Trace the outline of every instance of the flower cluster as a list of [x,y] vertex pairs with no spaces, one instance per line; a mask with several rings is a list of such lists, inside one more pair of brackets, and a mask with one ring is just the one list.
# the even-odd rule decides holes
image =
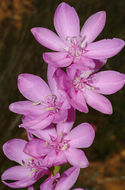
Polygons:
[[[74,8],[65,3],[61,3],[56,9],[54,17],[54,24],[57,34],[56,34],[48,29],[40,27],[32,28],[31,31],[37,41],[42,45],[56,52],[47,52],[43,53],[43,59],[48,65],[47,76],[48,84],[38,76],[31,74],[23,73],[18,76],[18,88],[20,92],[27,100],[12,103],[9,107],[11,111],[22,115],[22,123],[18,126],[24,128],[27,133],[28,141],[20,139],[14,139],[10,140],[4,144],[3,149],[6,156],[11,160],[15,161],[20,165],[7,169],[2,175],[2,180],[4,184],[12,188],[22,188],[26,187],[30,190],[34,189],[33,184],[45,175],[46,177],[45,181],[40,186],[40,190],[68,190],[73,186],[77,179],[81,168],[86,168],[89,164],[87,157],[81,148],[88,148],[93,142],[95,136],[95,132],[92,126],[88,123],[83,123],[73,128],[73,125],[75,121],[75,110],[85,113],[89,112],[87,104],[93,108],[105,114],[112,114],[112,106],[109,100],[103,95],[107,95],[115,93],[123,87],[125,83],[125,74],[110,70],[98,72],[101,67],[107,62],[107,59],[115,55],[124,47],[125,43],[123,40],[117,38],[100,40],[101,41],[93,42],[103,29],[105,24],[106,17],[106,13],[103,11],[98,12],[89,17],[80,31],[79,18]],[[59,173],[60,166],[68,162],[72,167],[68,169],[62,174]],[[65,71],[60,68],[62,67],[66,67]],[[76,190],[84,190],[80,188],[75,189]],[[12,182],[7,182],[7,180],[12,180]]]

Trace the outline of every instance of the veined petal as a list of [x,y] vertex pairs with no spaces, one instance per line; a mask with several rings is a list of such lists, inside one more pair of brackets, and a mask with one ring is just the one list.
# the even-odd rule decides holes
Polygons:
[[40,139],[36,139],[29,141],[25,146],[24,148],[24,152],[29,155],[36,158],[41,158],[50,152],[50,147],[46,145],[46,142]]
[[25,98],[26,98],[36,103],[38,103],[45,100],[44,99],[44,98],[49,95],[51,95],[51,92],[47,84],[38,76],[32,74],[28,74],[24,73],[26,74],[20,74],[18,77],[18,86],[19,90]]
[[73,59],[72,57],[69,57],[67,52],[51,52],[53,53],[49,52],[45,52],[47,53],[43,53],[43,57],[44,61],[51,65],[55,67],[66,67],[70,65],[72,63]]
[[71,168],[70,168],[64,172],[62,176],[60,178],[56,185],[55,190],[69,190],[75,183],[78,177],[80,170],[79,168],[73,167]]
[[87,51],[84,55],[90,58],[97,59],[106,59],[111,57],[115,55],[120,52],[123,47],[124,47],[125,43],[123,40],[116,38],[112,38],[114,39],[107,39],[101,40],[90,44],[89,43],[87,47]]
[[93,90],[87,90],[86,88],[86,93],[84,94],[87,104],[93,108],[105,114],[112,114],[112,106],[110,102],[107,98],[102,95],[92,91]]
[[32,28],[31,31],[35,38],[39,43],[47,48],[48,48],[55,51],[62,51],[64,49],[65,45],[63,42],[55,33],[48,29],[40,27],[35,27],[37,28]]
[[87,159],[83,151],[75,148],[70,148],[64,151],[64,152],[67,159],[70,164],[76,167],[83,168],[84,168],[88,167],[88,163],[89,164]]
[[27,169],[21,166],[16,166],[12,167],[8,169],[2,174],[1,179],[4,180],[15,180],[13,181],[17,180],[21,180],[29,176],[30,171]]
[[100,34],[103,29],[105,25],[106,17],[106,13],[105,11],[102,11],[98,12],[89,17],[86,21],[81,30],[81,36],[85,36],[86,38],[84,39],[88,42],[86,43],[90,43],[95,40],[98,35]]
[[90,146],[91,146],[91,145],[93,142],[95,135],[95,133],[93,127],[88,123],[83,123],[79,125],[71,130],[71,132],[66,135],[65,138],[67,140],[69,140],[69,143],[71,147],[78,148],[86,148]]
[[54,24],[55,28],[61,39],[66,40],[66,37],[71,36],[69,37],[78,36],[80,32],[80,28],[79,19],[77,14],[74,8],[63,2],[64,3],[60,3],[55,12],[54,19]]
[[45,110],[45,106],[41,105],[42,104],[36,105],[32,102],[28,101],[18,101],[20,102],[15,102],[11,104],[10,103],[9,109],[13,112],[20,114],[27,115],[38,116],[43,115],[41,114],[47,115],[47,112]]
[[66,121],[64,122],[59,122],[57,125],[57,133],[59,137],[60,135],[60,134],[64,133],[68,133],[71,129],[73,126],[75,119],[75,111],[73,107],[71,107],[68,111],[68,116]]
[[24,153],[23,150],[27,142],[27,141],[20,139],[12,139],[8,141],[3,145],[3,150],[5,155],[11,160],[18,162],[19,162],[21,161],[29,158],[29,156]]
[[95,89],[98,92],[104,94],[112,94],[116,92],[122,88],[124,86],[125,82],[125,74],[120,73],[115,71],[103,71],[92,75],[92,85]]

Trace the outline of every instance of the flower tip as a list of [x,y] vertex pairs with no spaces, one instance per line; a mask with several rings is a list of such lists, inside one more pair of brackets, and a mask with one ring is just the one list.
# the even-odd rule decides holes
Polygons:
[[14,104],[13,103],[9,105],[9,110],[12,111],[14,110]]

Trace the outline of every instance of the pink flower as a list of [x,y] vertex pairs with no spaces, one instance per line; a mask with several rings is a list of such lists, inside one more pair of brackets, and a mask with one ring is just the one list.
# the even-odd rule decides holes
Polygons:
[[49,165],[49,167],[51,167],[55,165],[60,165],[65,163],[68,162],[72,165],[76,167],[84,168],[88,166],[88,161],[83,151],[78,148],[85,148],[89,147],[92,143],[94,139],[95,134],[94,130],[90,124],[88,123],[83,123],[79,125],[71,130],[72,126],[72,124],[67,122],[67,123],[58,124],[56,129],[52,126],[41,131],[41,137],[39,133],[39,138],[41,138],[42,139],[36,139],[32,140],[25,145],[24,151],[28,154],[37,158],[41,158],[40,157],[44,158],[43,163]]
[[[47,189],[52,190],[70,190],[70,189],[75,183],[78,177],[80,170],[79,168],[74,167],[70,168],[63,173],[61,177],[60,176],[58,172],[55,176],[50,177],[43,182],[40,187],[40,190],[49,190]],[[84,190],[81,188],[75,188],[77,189],[73,189],[76,190]]]
[[[3,149],[5,155],[11,160],[15,161],[20,164],[19,166],[15,166],[8,169],[3,173],[1,177],[4,184],[12,188],[20,188],[29,187],[29,190],[32,190],[33,188],[31,185],[33,184],[44,175],[47,174],[48,174],[48,168],[43,165],[42,160],[38,160],[24,153],[23,150],[27,142],[25,140],[17,139],[12,139],[4,144]],[[6,180],[10,180],[15,181],[15,182],[8,183],[10,182],[6,182]]]
[[109,58],[115,55],[122,49],[125,44],[124,41],[117,38],[110,39],[106,39],[95,42],[93,42],[99,34],[100,34],[104,27],[106,18],[106,14],[105,11],[101,11],[96,13],[89,17],[83,26],[80,33],[80,25],[78,16],[74,8],[63,2],[63,3],[59,4],[55,12],[54,19],[54,24],[57,34],[56,34],[48,29],[40,27],[32,28],[31,31],[38,42],[42,45],[52,50],[57,51],[55,52],[48,52],[43,54],[44,61],[56,67],[65,67],[69,66],[72,62],[76,63],[79,62],[86,66],[93,68],[95,65],[94,61],[92,59],[102,60],[105,59]]
[[105,114],[112,114],[112,106],[109,100],[101,94],[109,95],[114,93],[121,89],[124,86],[125,82],[125,74],[124,74],[114,71],[108,70],[110,71],[104,71],[96,73],[95,74],[93,70],[84,69],[86,68],[81,64],[75,64],[67,68],[66,73],[59,69],[57,70],[55,74],[55,78],[57,79],[58,87],[66,92],[68,96],[70,104],[76,109],[82,112],[88,113],[88,109],[87,104],[93,108]]
[[67,118],[68,111],[66,110],[70,108],[70,105],[66,99],[65,93],[64,92],[57,89],[57,86],[55,81],[53,77],[52,76],[55,71],[54,67],[50,69],[48,67],[48,78],[49,86],[39,77],[35,75],[29,74],[20,74],[18,78],[18,86],[19,90],[25,98],[29,99],[25,101],[21,101],[13,103],[9,106],[10,110],[16,113],[24,115],[23,120],[23,124],[19,125],[25,127],[27,130],[31,130],[42,129],[50,125],[51,122],[57,123],[61,121],[65,121]]

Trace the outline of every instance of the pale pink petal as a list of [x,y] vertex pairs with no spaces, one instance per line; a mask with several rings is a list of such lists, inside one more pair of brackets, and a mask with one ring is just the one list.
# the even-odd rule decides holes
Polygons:
[[42,102],[46,96],[51,95],[51,92],[47,84],[38,76],[32,74],[28,74],[24,73],[26,74],[20,74],[18,77],[18,87],[23,96],[28,99],[36,103]]
[[88,113],[88,107],[87,107],[83,92],[81,91],[75,92],[74,88],[71,88],[68,94],[69,96],[69,101],[70,103],[73,107],[81,112]]
[[97,110],[105,114],[112,114],[112,106],[109,100],[105,97],[104,96],[97,93],[91,90],[87,90],[86,88],[86,93],[84,93],[85,98],[88,105]]
[[72,189],[75,190],[85,190],[82,188],[74,188],[76,189]]
[[43,53],[43,58],[45,62],[55,67],[66,67],[70,65],[72,63],[73,59],[72,57],[69,57],[67,52],[51,52],[53,53],[49,52],[45,52],[47,53]]
[[20,114],[27,115],[38,116],[43,115],[47,116],[48,114],[46,110],[45,112],[45,106],[41,105],[42,104],[36,105],[32,102],[28,101],[18,101],[20,102],[15,102],[11,104],[10,103],[9,109],[13,112]]
[[66,135],[65,138],[67,140],[69,140],[69,143],[71,147],[78,148],[86,148],[90,146],[93,142],[95,135],[95,133],[93,127],[88,123],[83,123],[79,125],[71,130],[71,132]]
[[68,148],[68,149],[64,151],[65,155],[67,159],[70,164],[76,167],[83,168],[84,168],[88,167],[88,163],[89,164],[87,159],[83,151],[75,148]]
[[92,76],[92,85],[95,89],[95,91],[96,91],[103,94],[112,94],[118,91],[119,90],[124,86],[125,82],[125,74],[120,73],[115,71],[101,71],[103,72],[99,72],[93,75]]
[[86,21],[81,30],[81,36],[86,37],[85,40],[88,42],[86,43],[90,43],[95,40],[98,35],[100,34],[104,27],[106,19],[106,13],[105,11],[102,11],[98,12],[89,17]]
[[87,51],[84,55],[90,58],[97,59],[106,59],[111,57],[115,55],[120,52],[123,47],[124,47],[125,43],[124,41],[117,38],[112,38],[114,39],[107,39],[101,40],[90,44],[89,43],[87,47]]
[[32,28],[31,31],[37,41],[42,45],[49,49],[56,51],[62,51],[64,49],[65,45],[63,42],[55,33],[48,29],[40,27],[35,27],[37,28]]
[[67,162],[66,156],[65,155],[63,151],[59,151],[53,150],[52,151],[51,150],[45,158],[44,157],[43,163],[44,165],[50,167],[63,164]]
[[71,168],[70,168],[63,173],[56,185],[55,190],[69,190],[75,183],[78,177],[80,170],[79,168],[73,167]]
[[54,19],[54,25],[56,30],[60,37],[64,40],[66,40],[66,37],[71,36],[69,37],[78,36],[80,32],[80,28],[79,19],[77,14],[74,8],[63,2],[64,3],[60,3],[55,12]]
[[8,169],[2,174],[1,179],[4,180],[15,180],[13,181],[17,180],[21,180],[29,176],[30,171],[27,169],[21,166],[16,166],[12,167]]
[[18,162],[22,162],[21,161],[26,159],[30,157],[24,153],[23,150],[27,142],[27,141],[20,139],[13,139],[8,141],[3,145],[3,150],[5,155],[11,160]]
[[35,139],[30,141],[25,145],[25,146],[23,151],[27,154],[33,157],[37,158],[41,158],[50,152],[50,147],[46,145],[46,142],[40,139]]
[[57,132],[58,136],[63,133],[68,133],[71,129],[72,128],[75,121],[75,112],[74,108],[71,107],[68,111],[68,116],[66,121],[65,122],[61,122],[57,124]]

